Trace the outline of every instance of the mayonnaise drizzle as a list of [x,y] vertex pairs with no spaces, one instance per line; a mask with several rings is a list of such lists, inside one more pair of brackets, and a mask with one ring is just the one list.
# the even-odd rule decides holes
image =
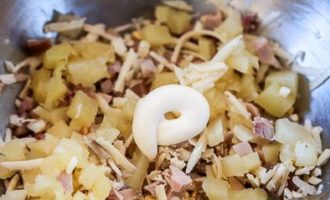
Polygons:
[[[157,155],[157,145],[170,145],[177,144],[190,139],[202,132],[207,124],[209,118],[210,112],[209,106],[207,101],[202,94],[191,88],[186,86],[173,84],[160,87],[152,91],[143,98],[139,100],[135,110],[133,124],[133,136],[136,143],[140,150],[152,161]],[[178,118],[169,120],[163,116],[168,112],[177,112],[181,114]]]

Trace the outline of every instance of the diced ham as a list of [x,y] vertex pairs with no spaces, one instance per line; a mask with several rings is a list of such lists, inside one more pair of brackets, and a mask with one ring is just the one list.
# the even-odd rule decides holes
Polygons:
[[27,96],[23,98],[18,108],[17,109],[18,114],[22,114],[22,113],[31,111],[34,107],[35,103],[33,99],[30,97]]
[[252,103],[245,103],[247,110],[251,115],[253,117],[258,117],[260,116],[260,112],[258,108]]
[[178,168],[173,165],[170,165],[169,170],[170,168],[170,174],[166,179],[172,191],[177,192],[181,192],[185,190],[192,182],[192,179]]
[[108,197],[107,196],[107,200],[124,200],[123,196],[116,190],[115,189],[111,190],[111,191]]
[[163,184],[161,181],[158,181],[154,182],[143,187],[143,189],[149,192],[152,196],[156,196],[156,194],[155,190],[156,186]]
[[148,93],[148,89],[144,82],[145,81],[140,81],[140,82],[129,88],[132,90],[132,91],[140,97],[142,97],[146,94]]
[[222,23],[222,15],[220,11],[218,11],[213,14],[207,14],[202,16],[201,19],[202,22],[205,29],[212,30],[217,27]]
[[49,49],[52,45],[52,43],[50,39],[28,39],[25,45],[28,51],[31,55],[38,55],[44,52]]
[[136,191],[135,191],[131,188],[127,189],[124,189],[119,191],[119,192],[123,198],[125,200],[134,200],[138,199],[138,195],[137,195]]
[[151,59],[145,59],[140,62],[140,66],[142,74],[143,79],[144,78],[148,78],[154,75],[157,71],[157,69],[154,63]]
[[57,176],[57,180],[61,183],[63,187],[66,192],[71,193],[73,192],[73,178],[71,173],[67,173],[64,171],[63,171]]
[[[38,134],[34,134],[34,137],[38,140],[39,140],[45,139],[45,133],[36,133]],[[24,127],[26,126],[21,126]],[[28,130],[27,127],[26,129]]]
[[257,31],[259,27],[260,23],[259,19],[258,18],[257,13],[249,12],[242,14],[242,23],[244,31],[244,32],[249,33],[251,33]]
[[250,146],[249,142],[244,142],[236,144],[233,147],[234,151],[240,156],[242,157],[247,155],[253,153],[253,151],[251,145]]
[[29,75],[22,73],[17,73],[16,75],[15,73],[15,78],[17,82],[21,82],[26,81],[29,77]]
[[115,190],[112,190],[107,198],[107,200],[135,200],[139,198],[137,194],[133,189],[129,188],[127,189],[123,189],[119,191]]
[[118,74],[120,72],[121,68],[121,64],[120,62],[116,62],[108,66],[108,72],[111,74]]
[[232,189],[237,191],[245,189],[244,185],[243,185],[234,177],[228,177],[228,180],[230,185]]
[[86,139],[85,142],[88,147],[100,158],[105,160],[110,157],[110,154],[104,150],[101,146],[94,141],[95,140]]
[[270,65],[276,68],[281,68],[281,66],[277,59],[276,59],[273,51],[266,37],[255,37],[249,42],[251,42],[251,46],[262,63],[265,64]]
[[105,80],[100,83],[101,91],[104,93],[108,94],[113,91],[113,82],[109,79],[107,79]]
[[274,137],[275,131],[274,129],[273,122],[265,118],[261,117],[255,117],[253,120],[253,134],[260,137],[268,140],[272,140]]

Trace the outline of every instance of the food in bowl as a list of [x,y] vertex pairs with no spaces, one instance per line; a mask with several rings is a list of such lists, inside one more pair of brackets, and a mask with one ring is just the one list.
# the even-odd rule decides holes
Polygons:
[[266,199],[269,192],[283,200],[321,194],[322,190],[322,167],[330,158],[330,149],[323,149],[321,139],[322,127],[314,126],[307,120],[301,126],[294,106],[298,93],[298,73],[289,69],[290,61],[275,42],[258,34],[259,19],[256,13],[241,12],[223,4],[212,13],[194,14],[191,6],[181,1],[166,1],[156,7],[154,19],[135,18],[131,23],[109,29],[103,24],[87,24],[85,18],[72,15],[56,14],[55,20],[45,25],[45,32],[58,32],[56,41],[45,38],[28,40],[26,46],[31,56],[15,66],[10,60],[5,63],[10,73],[0,75],[1,86],[25,80],[25,84],[15,103],[18,113],[11,115],[4,139],[0,145],[0,176],[6,187],[6,192],[0,199],[205,199]]

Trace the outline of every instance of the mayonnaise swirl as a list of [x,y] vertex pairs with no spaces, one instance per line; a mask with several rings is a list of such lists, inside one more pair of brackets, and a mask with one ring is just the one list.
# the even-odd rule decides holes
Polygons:
[[[135,110],[133,124],[133,135],[135,142],[144,155],[145,155],[152,161],[157,155],[157,145],[170,145],[177,144],[190,139],[202,132],[207,124],[209,118],[210,112],[209,106],[207,101],[202,94],[191,88],[186,86],[173,84],[160,87],[152,91],[143,98],[139,100]],[[181,114],[178,118],[169,120],[165,118],[165,114],[169,112],[177,112]]]

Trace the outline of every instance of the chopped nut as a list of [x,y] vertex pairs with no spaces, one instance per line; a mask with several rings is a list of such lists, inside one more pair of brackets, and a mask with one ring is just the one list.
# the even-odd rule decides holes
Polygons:
[[20,178],[20,175],[19,174],[15,174],[11,179],[6,188],[6,194],[9,190],[10,191],[14,190],[17,186],[18,182]]
[[284,191],[284,197],[288,197],[286,198],[291,199],[293,198],[292,193],[288,188],[285,188]]
[[316,168],[312,171],[312,175],[316,177],[323,175],[322,174],[322,170],[320,168]]
[[43,131],[46,127],[46,122],[44,120],[40,119],[39,120],[30,122],[27,126],[27,128],[35,133],[38,133]]
[[288,117],[291,118],[289,119],[295,122],[298,122],[299,118],[300,117],[296,114],[292,114]]
[[297,176],[294,176],[292,179],[293,182],[300,190],[305,192],[310,195],[315,195],[317,191],[315,187],[309,184],[302,180]]
[[308,179],[308,183],[312,184],[313,185],[317,185],[322,182],[322,179],[318,178],[314,176],[313,176]]
[[297,170],[296,169],[295,175],[299,175],[298,176],[305,174],[309,175],[312,169],[313,171],[314,167],[315,166],[307,166],[309,167],[304,167]]
[[295,198],[301,198],[304,196],[302,194],[295,191],[292,191],[292,197]]
[[247,178],[253,187],[259,187],[260,185],[260,181],[258,177],[255,177],[251,174],[249,173],[245,176],[247,176]]
[[143,58],[147,57],[147,56],[149,53],[150,49],[150,45],[147,41],[143,40],[141,41],[139,42],[141,43],[139,43],[137,52],[140,57]]
[[325,164],[328,160],[330,157],[330,149],[325,149],[319,157],[318,156],[317,162],[317,166],[321,166]]

